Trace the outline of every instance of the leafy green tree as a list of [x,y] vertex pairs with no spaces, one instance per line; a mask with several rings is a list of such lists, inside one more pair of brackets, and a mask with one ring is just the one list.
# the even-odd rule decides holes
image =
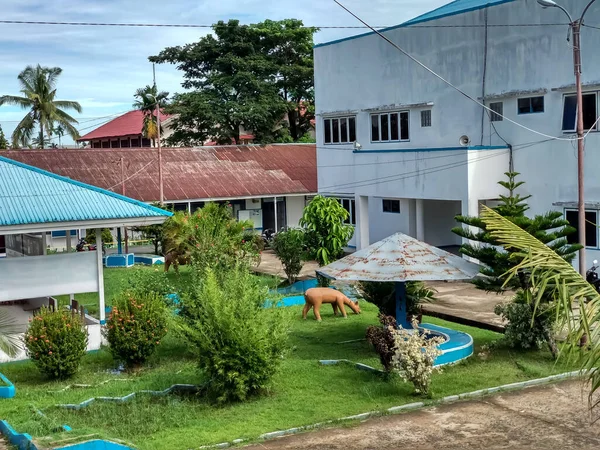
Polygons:
[[65,129],[63,125],[60,124],[54,128],[53,133],[57,135],[58,139],[58,147],[62,147],[62,137],[63,137],[65,133]]
[[133,107],[143,112],[144,116],[143,125],[141,132],[145,138],[153,140],[154,143],[158,137],[158,123],[156,113],[156,104],[159,103],[161,110],[167,106],[169,93],[164,91],[158,92],[156,85],[148,86],[138,89],[134,95],[135,100]]
[[[530,289],[531,280],[528,271],[519,271],[518,276],[510,278],[508,282],[502,277],[521,262],[522,256],[510,249],[503,249],[500,242],[487,228],[486,222],[480,217],[457,216],[456,220],[466,226],[453,228],[453,232],[469,241],[461,246],[461,253],[477,260],[482,264],[481,273],[484,277],[479,277],[474,280],[476,287],[483,290],[500,293],[509,290],[516,291],[515,301],[521,302],[521,292]],[[508,191],[507,195],[500,195],[501,204],[493,209],[501,216],[506,218],[516,225],[542,242],[568,262],[571,262],[581,246],[568,243],[567,236],[575,231],[563,217],[561,212],[554,211],[531,218],[524,215],[528,209],[526,201],[531,196],[522,196],[515,191],[525,183],[516,179],[519,174],[515,172],[506,172],[507,180],[498,182]],[[536,311],[529,311],[529,317],[533,317],[534,323],[530,331],[543,330],[543,337],[555,357],[558,352],[552,333],[552,316],[547,313],[546,308],[541,308]],[[518,308],[497,308],[499,314],[513,317]],[[523,343],[535,341],[536,336],[527,336],[513,331],[508,334],[523,336]],[[551,303],[553,299],[547,298],[545,304]],[[514,326],[519,326],[515,319]]]
[[273,240],[272,247],[283,266],[290,285],[294,283],[302,269],[303,261],[305,257],[305,233],[303,229],[289,228],[276,234]]
[[0,127],[0,149],[8,149],[9,147],[9,143],[6,138],[1,126]]
[[58,76],[62,73],[62,69],[57,67],[51,68],[38,66],[27,66],[18,76],[23,96],[16,96],[8,95],[0,96],[0,106],[5,104],[19,106],[24,109],[30,110],[17,126],[12,136],[12,148],[27,147],[37,127],[39,131],[38,136],[38,144],[44,146],[47,141],[47,137],[51,137],[55,122],[61,125],[65,128],[67,134],[75,140],[80,136],[74,125],[79,122],[65,112],[64,109],[72,109],[79,113],[83,110],[78,102],[63,100],[56,100],[56,85]]
[[303,27],[302,21],[291,19],[279,21],[268,21],[251,25],[240,25],[239,21],[219,22],[213,26],[214,35],[203,36],[197,43],[167,48],[158,55],[149,58],[151,62],[175,64],[184,74],[183,87],[194,91],[175,95],[168,112],[179,115],[174,121],[174,133],[166,142],[179,145],[200,145],[209,138],[220,144],[239,142],[240,129],[252,130],[258,143],[272,142],[279,139],[284,127],[294,142],[302,137],[310,127],[310,122],[314,117],[312,36],[316,29]]
[[[161,246],[163,242],[163,228],[164,224],[157,224],[155,225],[144,226],[138,227],[133,227],[132,230],[136,232],[141,232],[144,237],[151,240],[154,247],[154,254],[159,255],[165,253],[164,247],[159,254],[159,246]],[[170,210],[167,206],[158,202],[153,202],[152,206],[166,210]]]
[[347,245],[353,234],[354,230],[352,226],[344,224],[349,214],[347,210],[341,205],[337,199],[317,195],[304,210],[300,223],[306,230],[306,239],[308,250],[313,258],[322,266],[326,265],[334,261],[343,255],[344,249]]

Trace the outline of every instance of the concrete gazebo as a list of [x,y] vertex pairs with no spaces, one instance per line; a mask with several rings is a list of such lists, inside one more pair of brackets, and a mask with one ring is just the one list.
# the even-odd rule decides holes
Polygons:
[[318,270],[317,273],[332,280],[351,281],[396,282],[396,317],[397,323],[405,328],[410,327],[406,319],[407,308],[405,282],[410,281],[443,281],[466,280],[471,279],[479,273],[479,266],[460,257],[401,233],[397,233]]
[[[104,287],[101,230],[106,228],[142,226],[162,223],[172,214],[135,200],[38,169],[0,156],[0,235],[6,243],[6,257],[0,259],[0,307],[6,307],[19,326],[26,327],[27,321],[35,309],[49,302],[53,296],[97,292],[99,296],[99,321],[86,316],[90,338],[89,350],[100,347],[100,327],[105,321]],[[68,236],[76,229],[96,229],[97,251],[91,251],[46,255],[45,235],[51,231],[66,231]],[[39,251],[28,251],[25,244],[27,239],[40,241]],[[11,248],[12,241],[20,243],[20,248]],[[0,361],[8,359],[0,351]],[[94,326],[93,336],[89,329]]]

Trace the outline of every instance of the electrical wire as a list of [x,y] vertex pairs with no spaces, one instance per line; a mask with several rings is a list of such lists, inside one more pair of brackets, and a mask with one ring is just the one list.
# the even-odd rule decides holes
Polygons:
[[501,114],[496,113],[490,108],[455,85],[416,58],[371,26],[366,22],[351,11],[338,0],[332,0],[364,25],[370,28],[374,33],[387,42],[411,60],[433,75],[441,81],[462,95],[476,104],[501,117],[505,120],[532,133],[548,138],[564,141],[571,141],[580,139],[579,137],[573,138],[565,138],[555,137],[538,131],[528,127]]
[[106,189],[108,190],[112,190],[117,187],[122,185],[124,183],[135,177],[144,170],[148,167],[156,162],[155,160],[151,160],[151,161],[138,170],[128,177],[116,184]]
[[[170,28],[201,28],[212,29],[215,25],[199,24],[169,24],[147,23],[124,23],[102,22],[77,22],[55,21],[39,21],[17,20],[0,20],[0,24],[11,25],[42,25],[65,26],[107,27],[147,27]],[[373,29],[371,28],[384,29],[392,28],[395,26],[376,26],[372,27],[367,25],[361,26],[351,26],[344,25],[340,26],[302,26],[302,28],[333,29]],[[480,28],[484,26],[476,24],[470,25],[408,25],[402,27],[406,29],[429,28]],[[557,26],[564,26],[568,23],[527,23],[525,24],[498,24],[488,25],[491,27],[534,27]]]
[[[86,117],[82,117],[77,119],[78,123],[81,124],[93,121],[109,118],[118,116],[126,113],[130,110],[124,111],[104,116]],[[0,120],[0,124],[3,123],[19,123],[22,121],[20,120]]]

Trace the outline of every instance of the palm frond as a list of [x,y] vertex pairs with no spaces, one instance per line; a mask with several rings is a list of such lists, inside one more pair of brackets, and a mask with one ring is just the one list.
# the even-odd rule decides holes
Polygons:
[[35,130],[35,120],[33,112],[29,112],[21,121],[17,126],[13,132],[12,137],[12,144],[13,148],[26,147],[28,146],[33,134]]
[[22,108],[29,108],[34,104],[29,98],[25,97],[13,96],[9,95],[0,96],[0,106],[5,105],[12,105],[19,106]]
[[78,102],[74,101],[61,100],[57,100],[53,102],[54,106],[58,108],[68,109],[72,109],[80,113],[82,112],[82,108],[80,104]]
[[0,308],[0,350],[9,356],[14,357],[22,347],[22,343],[19,336],[21,333],[14,320],[7,311]]
[[[580,357],[581,368],[586,371],[591,381],[592,391],[590,395],[590,402],[594,392],[600,388],[600,371],[597,369],[600,363],[600,294],[574,269],[572,265],[546,245],[519,227],[489,208],[483,206],[481,216],[494,237],[506,248],[511,248],[517,252],[517,257],[523,260],[506,274],[506,282],[523,272],[529,273],[531,289],[530,293],[536,309],[544,299],[551,299],[551,307],[554,311],[557,323],[567,327],[568,339],[566,348]],[[581,349],[578,344],[585,335],[588,340],[588,349]],[[591,406],[600,406],[597,402]]]

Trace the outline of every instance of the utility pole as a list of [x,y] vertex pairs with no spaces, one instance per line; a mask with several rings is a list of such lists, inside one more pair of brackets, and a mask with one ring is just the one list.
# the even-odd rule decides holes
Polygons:
[[155,69],[155,65],[153,62],[153,82],[156,94],[154,98],[156,104],[157,126],[157,138],[158,156],[159,178],[159,201],[162,206],[164,202],[163,179],[162,154],[161,148],[161,144],[160,137],[161,139],[160,116],[160,103],[157,97],[158,93],[156,82]]
[[[126,179],[125,176],[125,172],[124,159],[122,156],[120,159],[121,175],[122,183],[121,181],[122,187],[122,195],[124,196],[126,195],[125,184]],[[123,227],[124,235],[125,250],[125,254],[128,254],[128,234],[127,227]]]
[[583,247],[579,252],[579,272],[585,279],[586,271],[586,229],[584,189],[584,133],[582,87],[581,76],[582,70],[580,33],[585,15],[590,7],[597,0],[592,0],[588,3],[579,19],[574,20],[567,10],[552,0],[537,0],[538,4],[545,8],[557,8],[561,10],[568,16],[573,40],[573,60],[577,98],[577,120],[576,124],[578,145],[577,156],[578,182],[578,222],[579,244]]

